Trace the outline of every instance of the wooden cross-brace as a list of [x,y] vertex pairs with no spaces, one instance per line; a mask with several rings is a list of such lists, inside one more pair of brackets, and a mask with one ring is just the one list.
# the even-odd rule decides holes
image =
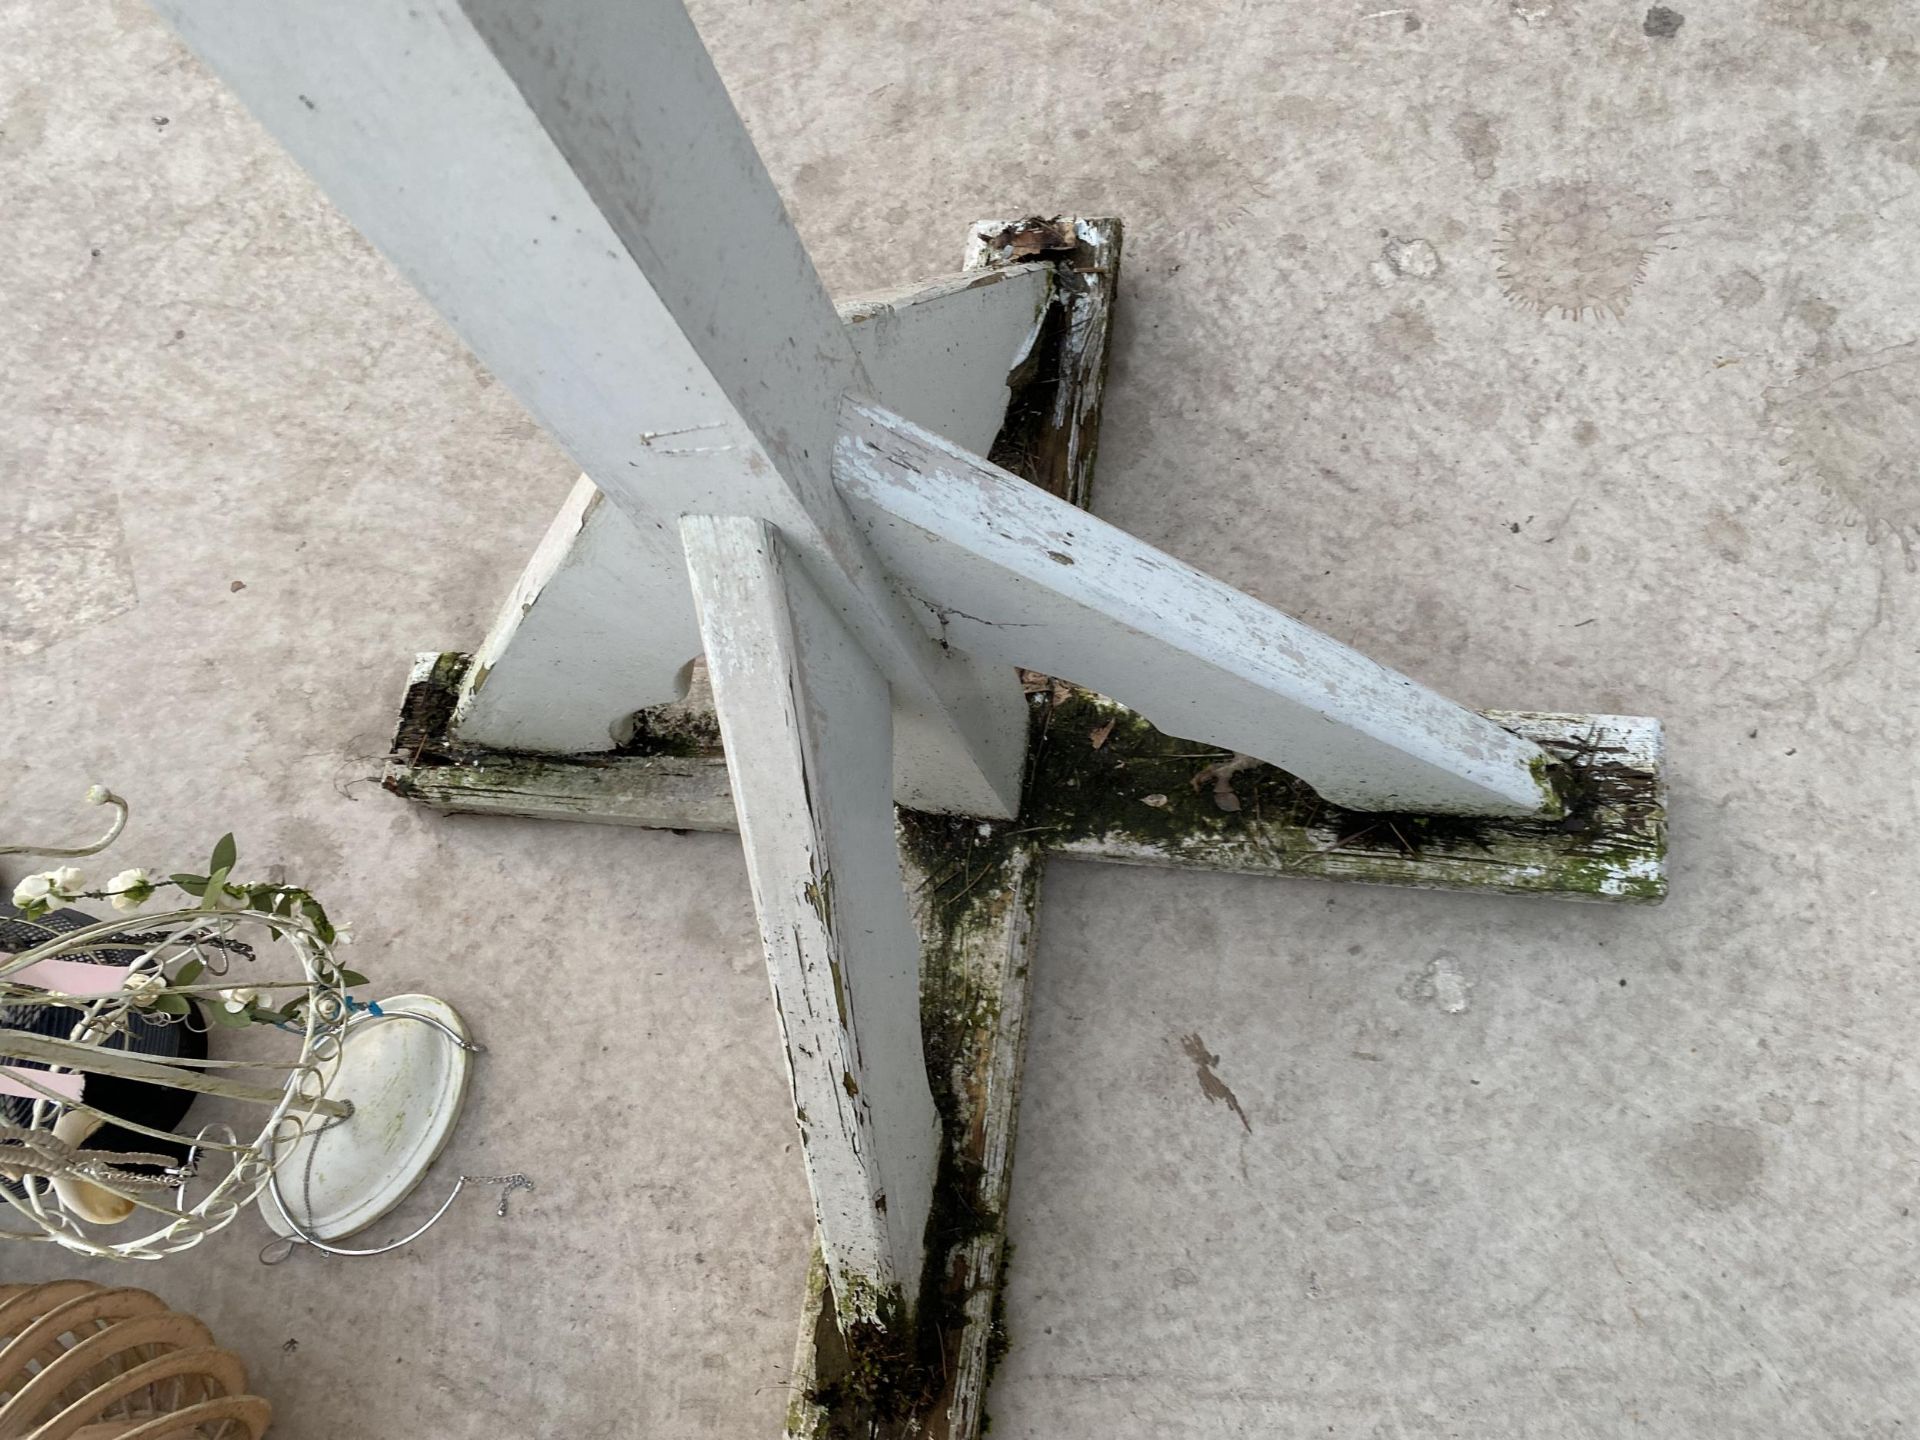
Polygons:
[[1649,903],[1665,893],[1660,727],[1637,717],[1473,713],[1094,518],[1088,504],[1121,236],[1115,220],[1007,220],[976,225],[961,274],[834,310],[679,0],[275,0],[157,0],[158,8],[576,459],[585,472],[478,652],[425,658],[410,685],[387,785],[437,808],[741,832],[816,1211],[819,1245],[789,1431],[974,1435],[984,1390],[1016,1112],[1033,910],[1045,854]]

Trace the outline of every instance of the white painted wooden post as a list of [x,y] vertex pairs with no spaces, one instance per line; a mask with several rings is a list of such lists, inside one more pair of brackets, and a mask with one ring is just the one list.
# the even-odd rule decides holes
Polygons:
[[[512,750],[566,754],[603,751],[625,742],[625,726],[636,711],[677,700],[684,691],[686,666],[700,649],[677,534],[636,525],[618,505],[601,505],[591,479],[583,477],[556,518],[465,674],[449,733],[462,742]],[[873,396],[888,408],[969,450],[986,453],[1003,419],[1008,399],[1007,374],[1031,346],[1050,294],[1050,266],[1029,264],[976,271],[845,302],[838,309]]]
[[690,517],[681,522],[688,561],[823,1244],[841,1320],[896,1325],[917,1303],[923,1245],[939,1148],[939,1128],[922,1055],[919,988],[920,940],[908,914],[890,808],[890,716],[884,679],[793,561],[777,531],[758,519]]
[[683,513],[751,513],[775,524],[889,681],[896,716],[897,794],[922,807],[1009,816],[1017,803],[1025,714],[1012,671],[939,649],[910,616],[847,519],[828,477],[838,397],[870,382],[690,21],[676,0],[418,0],[275,0],[156,0],[158,9],[562,444],[638,528],[670,536]]

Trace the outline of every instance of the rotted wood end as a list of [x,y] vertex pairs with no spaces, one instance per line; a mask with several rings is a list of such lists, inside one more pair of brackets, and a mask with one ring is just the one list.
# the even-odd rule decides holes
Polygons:
[[390,792],[445,814],[492,814],[683,830],[728,831],[738,829],[726,765],[703,673],[685,701],[638,715],[631,740],[618,751],[553,755],[465,744],[451,737],[448,726],[471,657],[459,651],[418,655],[410,674],[382,784]]

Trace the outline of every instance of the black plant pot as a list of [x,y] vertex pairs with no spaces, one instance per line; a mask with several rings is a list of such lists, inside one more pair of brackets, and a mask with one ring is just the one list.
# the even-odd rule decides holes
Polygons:
[[[177,1129],[195,1099],[192,1092],[106,1075],[88,1074],[84,1098],[89,1105],[117,1119],[164,1131]],[[170,1059],[203,1060],[207,1055],[207,1033],[196,1015],[161,1022],[135,1015],[130,1018],[128,1032],[110,1038],[105,1048]],[[97,918],[76,910],[62,908],[30,922],[11,906],[0,904],[0,953],[18,953],[54,937],[97,923]],[[57,1039],[67,1039],[83,1017],[81,1010],[64,1006],[0,1006],[0,1028]],[[184,1163],[189,1148],[183,1143],[162,1141],[108,1121],[85,1140],[86,1149],[118,1153],[141,1152],[171,1156],[175,1164]],[[92,949],[67,953],[61,958],[96,964],[127,963],[144,948],[129,935],[108,937]],[[0,1095],[0,1120],[21,1127],[29,1124],[33,1100]],[[28,1070],[49,1068],[34,1062],[12,1062]]]

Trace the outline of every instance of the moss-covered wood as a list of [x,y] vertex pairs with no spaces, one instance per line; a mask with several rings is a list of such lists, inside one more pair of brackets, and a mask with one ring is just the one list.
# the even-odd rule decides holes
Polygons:
[[[1497,820],[1351,811],[1330,805],[1286,772],[1163,734],[1133,712],[1105,698],[1054,683],[1036,694],[1033,770],[1022,815],[1011,822],[952,821],[953,836],[920,829],[922,839],[959,844],[964,864],[943,863],[929,896],[934,919],[947,924],[1001,886],[995,870],[1018,845],[1087,858],[1410,886],[1656,904],[1666,895],[1666,824],[1660,729],[1653,720],[1493,711],[1489,718],[1539,744],[1554,758],[1549,776],[1568,812],[1555,820]],[[648,719],[624,752],[561,757],[463,747],[445,740],[445,717],[465,656],[424,657],[411,686],[384,780],[388,789],[445,811],[555,816],[666,828],[730,830],[735,824],[724,760],[696,711]]]
[[1658,722],[1628,717],[1489,712],[1490,719],[1538,744],[1552,757],[1547,778],[1560,794],[1566,810],[1558,819],[1520,820],[1352,811],[1331,805],[1285,771],[1168,737],[1122,705],[1083,691],[1058,689],[1047,697],[1033,759],[1032,801],[1017,825],[1050,852],[1118,862],[1185,866],[1400,885],[1654,904],[1666,896],[1666,824]]

